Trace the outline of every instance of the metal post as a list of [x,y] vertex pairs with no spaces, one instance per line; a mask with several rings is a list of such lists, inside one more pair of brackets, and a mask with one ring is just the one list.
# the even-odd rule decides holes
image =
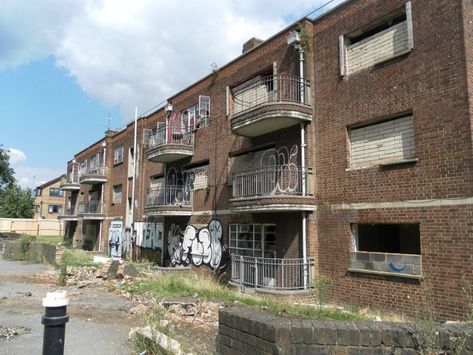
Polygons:
[[57,292],[48,292],[42,303],[45,308],[45,315],[43,316],[41,321],[44,326],[43,349],[42,355],[64,355],[65,331],[65,324],[69,321],[69,317],[66,312],[68,303],[67,295],[66,291],[59,291]]
[[243,291],[243,271],[244,273],[243,268],[244,268],[243,261],[243,256],[240,256],[240,290]]

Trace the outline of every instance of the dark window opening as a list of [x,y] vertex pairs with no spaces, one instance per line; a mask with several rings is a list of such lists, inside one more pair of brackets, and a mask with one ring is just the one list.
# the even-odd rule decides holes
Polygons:
[[419,224],[359,224],[354,226],[357,231],[358,247],[358,251],[407,254],[415,254],[420,255],[420,233]]
[[399,14],[399,13],[391,15],[389,18],[380,23],[376,23],[364,29],[358,30],[347,36],[349,40],[350,44],[354,44],[377,33],[381,32],[393,26],[402,22],[406,21],[406,15],[404,12]]

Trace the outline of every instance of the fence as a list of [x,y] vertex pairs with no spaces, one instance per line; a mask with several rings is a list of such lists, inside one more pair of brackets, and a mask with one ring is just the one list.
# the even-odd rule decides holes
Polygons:
[[231,279],[233,283],[236,283],[243,287],[247,287],[262,288],[283,291],[303,290],[309,288],[309,283],[312,278],[312,269],[315,261],[314,258],[306,258],[306,261],[302,258],[271,258],[255,257],[232,255],[231,258],[232,265],[231,272],[232,272]]
[[62,222],[56,219],[24,219],[4,218],[0,218],[0,233],[10,233],[25,234],[35,236],[43,236],[62,235],[63,231],[63,227]]

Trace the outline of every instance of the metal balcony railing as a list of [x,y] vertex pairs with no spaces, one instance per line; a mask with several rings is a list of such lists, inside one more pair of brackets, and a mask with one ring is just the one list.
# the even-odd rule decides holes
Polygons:
[[148,148],[152,148],[163,145],[170,144],[193,145],[193,134],[185,129],[180,122],[177,124],[173,124],[160,127],[154,130],[150,131],[149,135],[147,138]]
[[310,168],[303,168],[290,165],[282,165],[284,166],[263,167],[243,172],[234,173],[232,178],[233,194],[233,198],[238,198],[262,196],[280,195],[301,196],[306,196],[311,195],[310,185],[310,180],[312,173]]
[[276,291],[291,291],[308,289],[313,276],[313,267],[315,262],[315,258],[291,258],[291,259],[252,257],[247,256],[231,255],[231,281],[243,287],[247,287],[269,289]]
[[77,213],[78,209],[74,207],[70,207],[66,209],[64,215],[67,216],[75,216]]
[[183,185],[179,186],[169,186],[158,188],[152,188],[148,190],[146,202],[146,207],[166,206],[179,205],[190,205],[191,187],[187,185]]
[[98,201],[91,201],[84,203],[84,202],[79,204],[78,209],[78,213],[81,214],[103,214],[104,212],[103,204]]
[[268,102],[283,102],[299,103],[306,105],[310,105],[309,99],[310,97],[310,81],[301,78],[297,76],[285,75],[270,75],[262,78],[233,92],[232,99],[232,113],[236,114]]
[[82,172],[81,175],[98,175],[103,176],[107,175],[108,170],[107,167],[103,166],[98,166],[100,167],[91,167]]

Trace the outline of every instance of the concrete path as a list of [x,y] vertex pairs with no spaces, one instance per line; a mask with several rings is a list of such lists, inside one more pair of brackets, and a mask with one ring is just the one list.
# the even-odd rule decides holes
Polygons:
[[128,310],[133,306],[127,299],[119,295],[107,292],[106,287],[88,287],[83,289],[71,288],[60,288],[53,284],[41,282],[35,274],[47,272],[49,267],[41,264],[29,264],[13,261],[0,260],[0,327],[21,327],[30,328],[31,332],[14,337],[10,339],[0,338],[0,354],[11,355],[42,354],[43,334],[44,329],[41,323],[41,316],[45,313],[42,304],[42,299],[48,291],[63,289],[68,291],[70,302],[67,310],[71,320],[66,324],[65,354],[69,355],[108,354],[133,354],[133,345],[127,341],[130,328],[140,325],[142,320],[129,314]]

